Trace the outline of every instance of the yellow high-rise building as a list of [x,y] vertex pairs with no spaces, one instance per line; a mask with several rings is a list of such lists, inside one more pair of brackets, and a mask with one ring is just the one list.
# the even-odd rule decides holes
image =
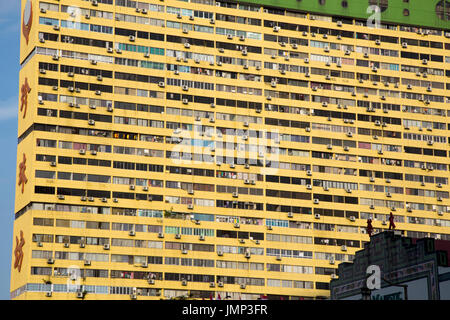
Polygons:
[[10,290],[12,299],[165,299],[185,297],[192,299],[216,297],[236,299],[317,299],[329,297],[329,280],[336,277],[337,264],[351,260],[369,239],[366,222],[371,219],[375,234],[395,223],[396,231],[413,238],[427,236],[450,241],[449,163],[450,3],[446,1],[395,0],[341,1],[309,0],[217,2],[213,0],[41,0],[22,0],[18,141],[15,217]]

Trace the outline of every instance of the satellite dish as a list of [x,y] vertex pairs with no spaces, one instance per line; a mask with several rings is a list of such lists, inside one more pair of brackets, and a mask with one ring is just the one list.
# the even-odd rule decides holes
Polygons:
[[22,32],[26,40],[27,45],[29,41],[29,37],[32,24],[32,14],[33,16],[32,9],[32,4],[31,0],[27,0],[26,4],[25,5],[23,16],[22,27]]
[[31,0],[27,0],[27,2],[25,6],[24,12],[23,21],[26,26],[28,26],[31,20],[32,7]]

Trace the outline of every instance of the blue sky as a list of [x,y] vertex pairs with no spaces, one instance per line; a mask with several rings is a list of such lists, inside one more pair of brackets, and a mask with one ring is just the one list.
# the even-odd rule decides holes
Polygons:
[[1,45],[0,49],[0,144],[3,156],[0,159],[0,166],[1,170],[0,179],[0,284],[0,299],[4,300],[9,299],[10,281],[10,271],[13,235],[15,183],[16,166],[17,132],[18,89],[20,30],[20,0],[0,0],[0,41]]

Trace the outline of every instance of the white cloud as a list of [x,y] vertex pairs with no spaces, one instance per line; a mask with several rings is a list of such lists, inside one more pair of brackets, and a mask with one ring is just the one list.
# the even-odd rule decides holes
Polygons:
[[18,98],[16,97],[11,97],[6,100],[0,101],[0,122],[14,120],[12,119],[17,119],[18,115]]
[[1,1],[0,2],[0,12],[2,13],[1,16],[6,16],[13,12],[18,12],[21,5],[21,1],[15,0],[3,0]]
[[[16,20],[21,18],[20,17],[20,10],[21,2],[17,0],[0,0],[0,24],[2,27],[0,31],[4,32],[6,30],[2,30],[6,27],[4,25],[8,24],[19,25]],[[15,31],[10,27],[8,31]]]

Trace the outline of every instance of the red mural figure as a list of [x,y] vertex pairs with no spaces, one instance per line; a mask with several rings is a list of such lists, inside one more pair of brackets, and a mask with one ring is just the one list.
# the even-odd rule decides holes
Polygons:
[[33,11],[32,4],[31,0],[27,0],[24,10],[23,14],[22,27],[22,32],[25,38],[27,46],[29,41],[29,37],[33,21]]
[[28,180],[25,174],[26,166],[26,156],[27,155],[23,154],[23,160],[19,165],[19,180],[18,184],[19,186],[22,185],[22,194],[24,191],[24,187]]
[[21,105],[20,109],[21,113],[23,110],[23,118],[25,118],[27,110],[28,96],[29,92],[30,94],[31,89],[28,83],[28,79],[26,78],[25,77],[25,81],[21,88]]
[[367,221],[367,228],[366,226],[367,233],[369,236],[370,237],[372,235],[373,231],[372,221],[373,220],[369,219]]
[[16,237],[16,247],[14,251],[15,258],[14,269],[18,269],[19,273],[21,270],[21,269],[23,258],[23,247],[25,243],[25,241],[23,236],[23,232],[21,229],[20,234],[20,242],[17,236]]
[[394,221],[394,217],[392,213],[393,212],[390,212],[389,221],[389,230],[391,230],[391,228],[394,229],[396,228]]

